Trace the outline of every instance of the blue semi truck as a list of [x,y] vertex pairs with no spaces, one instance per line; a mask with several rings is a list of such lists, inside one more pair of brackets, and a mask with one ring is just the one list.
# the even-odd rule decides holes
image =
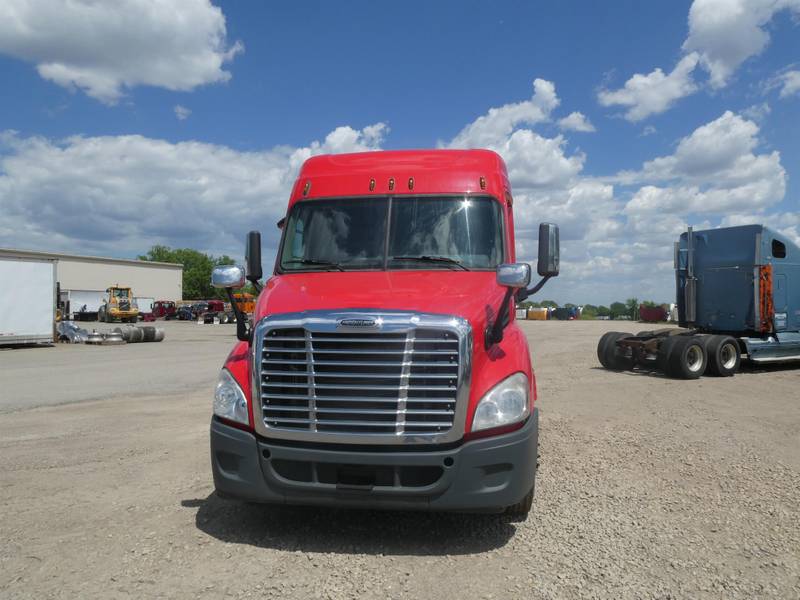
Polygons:
[[601,337],[597,349],[598,359],[605,368],[615,370],[639,368],[654,369],[676,378],[695,379],[704,374],[731,376],[737,372],[743,358],[758,364],[800,360],[800,248],[783,235],[763,225],[740,226],[699,231],[689,228],[675,244],[676,299],[680,327],[641,332],[636,335],[612,331]]

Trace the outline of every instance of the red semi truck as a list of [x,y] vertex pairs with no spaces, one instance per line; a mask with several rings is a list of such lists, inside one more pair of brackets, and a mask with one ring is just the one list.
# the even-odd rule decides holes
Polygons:
[[307,159],[291,192],[273,275],[261,288],[261,233],[251,232],[247,237],[246,267],[216,267],[211,282],[231,294],[250,280],[260,291],[251,327],[243,316],[236,321],[238,342],[225,362],[216,387],[211,432],[211,460],[216,491],[222,497],[267,503],[506,513],[523,518],[531,508],[537,464],[538,422],[535,381],[526,338],[515,322],[514,303],[535,292],[559,270],[558,227],[540,224],[538,268],[541,280],[530,290],[531,266],[516,262],[512,195],[504,163],[496,153],[484,150],[379,151]]

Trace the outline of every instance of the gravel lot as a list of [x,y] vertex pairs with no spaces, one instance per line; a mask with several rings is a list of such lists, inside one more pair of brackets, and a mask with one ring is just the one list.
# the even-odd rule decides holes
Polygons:
[[800,598],[800,369],[749,369],[731,379],[671,380],[649,374],[606,372],[596,364],[595,343],[603,332],[620,326],[606,322],[526,322],[540,391],[542,456],[533,511],[525,524],[497,517],[248,506],[219,500],[213,495],[208,454],[210,396],[216,374],[233,341],[233,327],[169,322],[164,343],[101,348],[64,345],[47,349],[0,350],[0,598],[216,598],[220,597],[331,598],[712,598]]

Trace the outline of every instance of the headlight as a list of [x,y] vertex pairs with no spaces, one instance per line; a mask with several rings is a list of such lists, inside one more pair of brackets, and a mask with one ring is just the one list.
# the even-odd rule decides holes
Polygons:
[[522,373],[517,373],[507,378],[490,390],[478,403],[473,419],[472,431],[476,431],[494,428],[515,423],[525,419],[529,414],[529,405],[528,401],[529,385],[527,377]]
[[214,414],[219,417],[247,425],[249,420],[247,401],[243,392],[233,377],[228,370],[223,368],[220,373],[214,394],[213,409]]

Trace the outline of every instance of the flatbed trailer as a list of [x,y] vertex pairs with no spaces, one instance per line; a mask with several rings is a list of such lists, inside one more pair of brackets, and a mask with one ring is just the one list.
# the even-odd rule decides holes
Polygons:
[[609,370],[648,369],[660,371],[671,377],[693,379],[702,375],[731,376],[738,372],[742,359],[757,363],[770,363],[800,360],[800,249],[784,236],[761,224],[693,232],[691,227],[675,245],[676,292],[680,327],[640,332],[635,335],[623,332],[610,332],[601,337],[597,349],[598,360]]

